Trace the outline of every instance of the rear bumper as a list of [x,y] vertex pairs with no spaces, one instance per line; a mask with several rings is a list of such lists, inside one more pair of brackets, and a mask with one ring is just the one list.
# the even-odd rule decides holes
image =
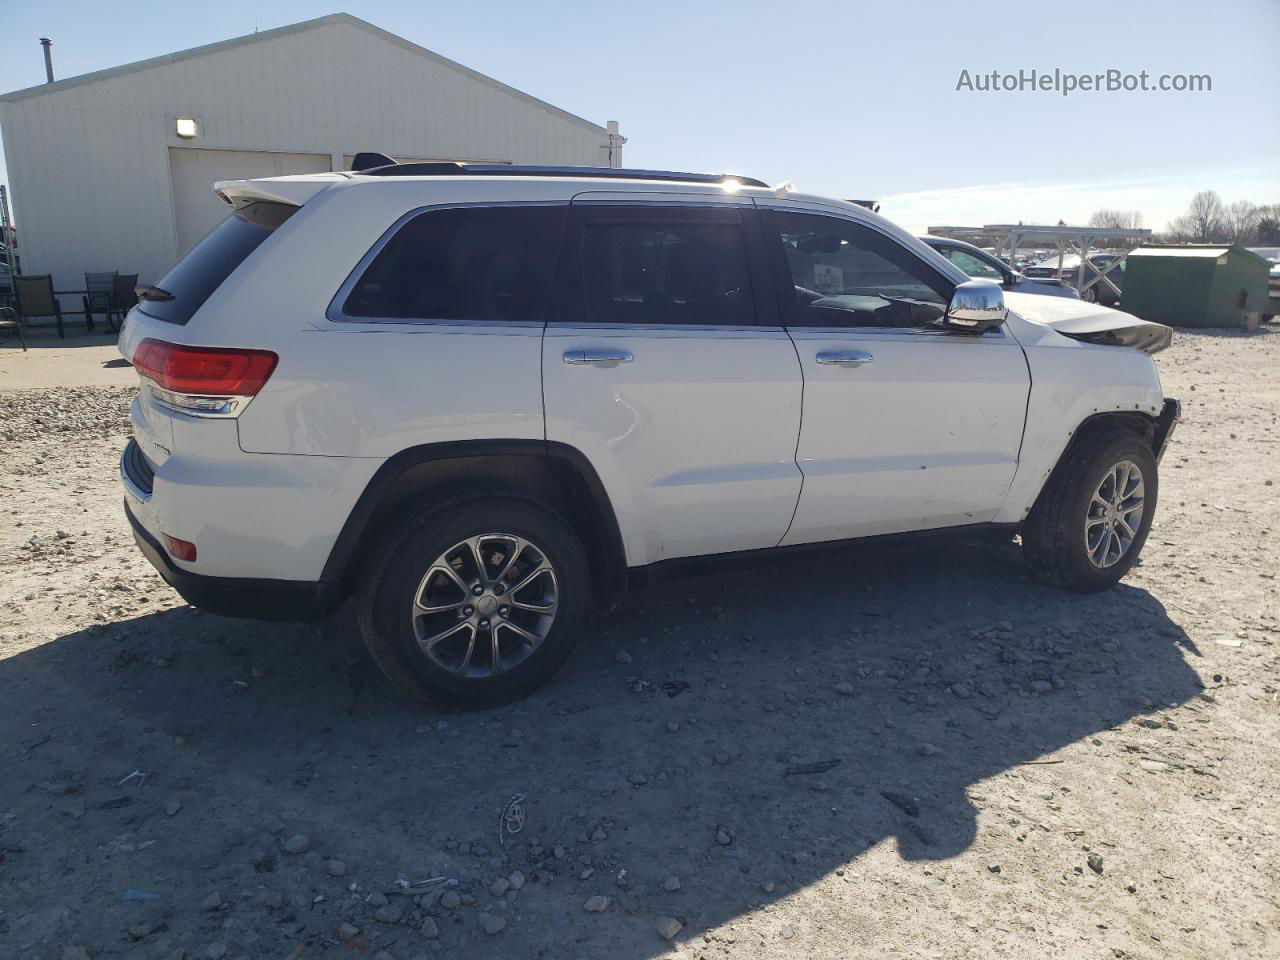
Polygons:
[[1157,419],[1153,439],[1153,448],[1157,463],[1161,461],[1167,449],[1168,443],[1181,416],[1181,403],[1175,399],[1165,399],[1162,411]]
[[136,542],[144,555],[166,581],[192,606],[217,615],[289,622],[314,622],[324,618],[341,604],[344,596],[336,584],[316,582],[220,577],[195,574],[174,565],[160,544],[135,516],[126,498],[124,505]]

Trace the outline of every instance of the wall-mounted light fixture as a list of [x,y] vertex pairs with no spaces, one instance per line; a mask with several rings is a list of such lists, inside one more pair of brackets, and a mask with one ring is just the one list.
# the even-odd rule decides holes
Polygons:
[[197,124],[195,119],[186,117],[178,117],[176,120],[176,134],[179,138],[186,139],[193,139],[197,136],[198,132]]

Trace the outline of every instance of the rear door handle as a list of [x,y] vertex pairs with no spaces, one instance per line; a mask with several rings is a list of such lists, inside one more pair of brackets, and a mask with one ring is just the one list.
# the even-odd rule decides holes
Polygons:
[[848,366],[861,366],[872,362],[874,358],[872,354],[861,351],[851,351],[829,350],[816,353],[816,362],[820,364]]
[[623,350],[572,350],[564,353],[563,358],[563,363],[576,365],[589,364],[602,365],[606,366],[632,362],[634,358],[631,352]]

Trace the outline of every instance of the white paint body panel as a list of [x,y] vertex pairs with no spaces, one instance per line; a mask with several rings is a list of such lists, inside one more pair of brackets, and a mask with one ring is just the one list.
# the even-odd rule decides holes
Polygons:
[[[1023,351],[1010,335],[999,333],[982,336],[862,330],[797,329],[792,332],[805,374],[804,420],[797,456],[805,480],[800,505],[784,544],[792,544],[885,534],[991,521],[1003,504],[1018,463],[1029,382]],[[860,351],[875,358],[864,366],[821,365],[814,360],[821,351]]]
[[[801,374],[792,343],[782,329],[560,327],[553,323],[546,332],[542,357],[548,439],[569,444],[585,454],[597,470],[619,517],[630,566],[674,558],[776,546],[786,531],[800,494],[801,478],[794,457],[801,402]],[[635,360],[614,366],[568,365],[562,360],[566,351],[599,349],[629,351]]]
[[[306,203],[223,283],[184,327],[131,313],[120,343],[127,358],[147,336],[188,344],[274,350],[281,362],[263,390],[234,421],[201,420],[159,408],[143,394],[135,408],[134,431],[157,466],[153,497],[135,510],[148,530],[194,541],[201,552],[193,571],[212,575],[310,581],[319,577],[339,532],[377,468],[405,448],[440,442],[486,439],[548,439],[573,446],[595,466],[616,515],[630,567],[680,557],[986,521],[1016,523],[1024,517],[1072,434],[1088,415],[1121,410],[1157,415],[1163,399],[1152,359],[1136,350],[1080,344],[1033,320],[1038,297],[1017,305],[1002,333],[977,338],[871,331],[752,328],[572,327],[551,316],[547,326],[333,322],[325,312],[356,264],[398,218],[425,207],[471,203],[566,203],[597,184],[550,178],[346,178],[326,176],[225,186],[233,192],[286,192]],[[965,277],[935,252],[860,207],[799,197],[796,204],[835,212],[892,234],[958,283]],[[678,196],[725,199],[719,186],[617,181],[609,191],[638,199]],[[627,349],[635,360],[610,367],[566,365],[566,350]],[[873,353],[874,363],[856,369],[814,364],[817,350],[836,347]],[[781,203],[771,191],[743,188],[734,201]]]

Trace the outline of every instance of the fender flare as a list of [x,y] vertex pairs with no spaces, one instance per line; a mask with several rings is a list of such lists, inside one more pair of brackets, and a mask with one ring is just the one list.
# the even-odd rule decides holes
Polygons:
[[350,568],[372,528],[380,502],[398,478],[408,470],[421,464],[466,458],[523,456],[557,460],[568,466],[583,483],[594,515],[601,520],[600,544],[609,562],[609,581],[606,585],[612,592],[625,589],[627,568],[622,537],[616,514],[604,486],[589,459],[576,448],[559,442],[530,439],[490,439],[486,440],[440,442],[407,448],[390,457],[372,477],[349,514],[331,550],[321,575],[321,581],[337,584],[345,583],[350,575]]

